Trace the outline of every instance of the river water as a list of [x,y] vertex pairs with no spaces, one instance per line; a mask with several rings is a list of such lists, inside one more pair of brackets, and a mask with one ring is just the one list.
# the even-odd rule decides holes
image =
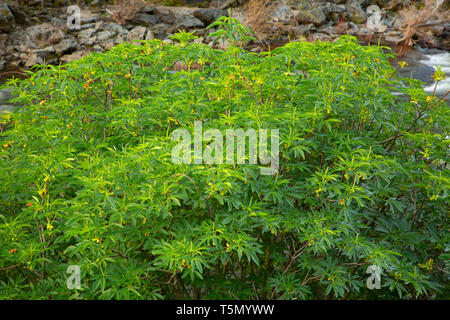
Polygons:
[[[444,53],[428,54],[424,54],[425,59],[419,61],[424,64],[432,67],[436,70],[437,66],[441,66],[442,71],[446,72],[447,78],[439,82],[436,88],[436,96],[440,96],[446,93],[450,88],[450,52],[442,52]],[[432,93],[435,87],[435,83],[424,87],[424,90],[428,93]]]

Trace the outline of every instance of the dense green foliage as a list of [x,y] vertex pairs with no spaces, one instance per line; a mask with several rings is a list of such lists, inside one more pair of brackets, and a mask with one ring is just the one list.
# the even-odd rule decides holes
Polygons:
[[[251,53],[241,48],[237,38],[226,52],[192,42],[191,34],[179,33],[174,44],[166,44],[158,40],[118,46],[103,54],[94,54],[61,67],[43,66],[24,81],[10,80],[21,106],[17,112],[2,116],[0,166],[0,299],[69,298],[92,299],[225,298],[266,299],[448,297],[449,241],[447,214],[449,175],[447,167],[449,114],[448,106],[437,97],[428,97],[416,80],[398,79],[382,47],[358,45],[355,38],[344,36],[336,42],[291,43],[270,52]],[[193,131],[194,120],[202,120],[204,128],[263,128],[280,130],[280,170],[275,176],[262,176],[257,165],[178,165],[171,162],[171,134],[177,127]],[[81,266],[82,289],[70,291],[66,286],[68,265]],[[367,266],[381,266],[381,290],[366,289]],[[225,37],[235,26],[235,20],[227,19],[217,35]],[[245,28],[230,35],[244,35]],[[404,93],[401,99],[394,91]]]

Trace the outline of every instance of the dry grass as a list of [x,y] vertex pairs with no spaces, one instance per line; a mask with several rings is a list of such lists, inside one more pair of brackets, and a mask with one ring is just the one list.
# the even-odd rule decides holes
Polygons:
[[401,30],[403,35],[399,43],[400,47],[399,53],[403,56],[414,43],[413,37],[416,36],[426,41],[432,38],[433,34],[429,31],[425,30],[428,25],[430,27],[429,20],[434,18],[441,19],[449,16],[449,11],[439,12],[445,0],[424,0],[424,6],[420,9],[413,5],[411,5],[399,11],[399,14],[402,21],[402,26]]
[[272,28],[273,24],[271,20],[271,14],[277,5],[276,1],[270,0],[249,0],[244,7],[245,21],[245,25],[254,31],[256,36],[259,40],[263,40],[267,38]]
[[114,0],[114,8],[109,12],[114,21],[120,24],[124,24],[133,17],[137,14],[144,4],[142,0]]

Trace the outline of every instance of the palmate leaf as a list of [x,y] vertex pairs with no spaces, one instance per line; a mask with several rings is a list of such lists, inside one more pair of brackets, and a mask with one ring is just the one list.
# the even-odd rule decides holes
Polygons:
[[[156,40],[144,41],[139,45],[124,43],[102,54],[94,54],[60,67],[46,66],[35,69],[26,80],[8,82],[21,107],[0,121],[11,122],[0,135],[0,297],[11,298],[131,299],[194,298],[194,292],[202,298],[286,299],[444,297],[448,268],[448,223],[446,208],[449,174],[446,166],[449,108],[433,99],[430,107],[420,84],[391,76],[395,72],[381,46],[360,46],[354,38],[345,36],[332,43],[293,42],[261,55],[248,52],[239,46],[249,40],[252,33],[232,18],[221,18],[210,27],[219,28],[212,36],[232,42],[230,49],[222,51],[191,42],[193,36],[184,32],[173,37],[178,42],[169,44]],[[279,171],[273,176],[260,175],[261,164],[173,164],[171,133],[178,128],[193,132],[194,121],[201,121],[204,128],[227,129],[280,129]],[[74,293],[65,286],[67,265],[79,265],[82,270],[82,288]],[[367,267],[373,264],[383,268],[381,290],[371,291],[366,287]],[[408,99],[399,99],[392,90],[407,92]],[[418,109],[424,115],[415,121]]]

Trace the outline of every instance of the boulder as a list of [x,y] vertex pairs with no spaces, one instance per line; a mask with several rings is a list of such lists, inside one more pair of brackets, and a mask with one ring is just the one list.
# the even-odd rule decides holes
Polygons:
[[155,37],[159,39],[163,39],[167,37],[168,33],[169,25],[164,23],[160,23],[152,27],[152,32]]
[[202,4],[206,5],[209,1],[207,0],[181,0],[184,4],[189,5],[202,5]]
[[146,30],[147,29],[143,26],[137,26],[130,31],[127,36],[126,39],[127,42],[130,42],[134,40],[143,40],[145,36]]
[[21,11],[19,6],[11,6],[10,9],[14,17],[15,21],[18,25],[28,25],[30,24],[30,20],[28,16],[22,10]]
[[289,26],[288,30],[287,30],[292,39],[299,39],[303,36],[306,36],[311,33],[313,28],[315,28],[313,24],[308,24],[310,25],[303,25],[293,26]]
[[289,6],[283,4],[276,7],[272,14],[273,19],[275,22],[279,22],[288,23],[292,21],[294,17],[292,12]]
[[57,44],[53,46],[55,51],[58,53],[64,53],[70,51],[72,51],[76,49],[78,44],[75,40],[67,38],[68,39],[63,39],[62,41]]
[[127,35],[129,31],[124,27],[116,23],[108,23],[104,28],[105,31],[110,31],[114,33],[120,35],[125,36]]
[[96,32],[95,28],[88,28],[83,30],[78,33],[78,38],[82,38],[81,39],[85,38],[89,38],[93,36]]
[[214,22],[219,18],[222,16],[228,16],[228,12],[226,10],[214,9],[199,9],[193,12],[194,17],[202,21],[204,24],[209,25]]
[[81,51],[77,51],[67,55],[62,56],[60,60],[65,63],[72,61],[77,60],[81,58],[85,55],[85,53]]
[[378,0],[374,1],[376,5],[377,5],[382,8],[390,8],[393,4],[391,0]]
[[316,41],[330,41],[332,40],[331,36],[328,35],[324,33],[313,33],[310,38],[311,40],[315,42]]
[[374,32],[369,29],[364,27],[362,28],[360,28],[357,35],[360,37],[367,37],[371,35]]
[[312,23],[316,25],[320,25],[324,23],[326,21],[326,17],[321,7],[315,7],[317,8],[304,9],[300,9],[296,15],[296,18],[299,23],[303,24],[307,24]]
[[403,34],[399,31],[389,31],[385,33],[384,34],[384,40],[389,43],[392,44],[398,44],[402,39],[403,38]]
[[326,16],[328,16],[333,13],[343,13],[347,10],[346,9],[344,5],[338,5],[333,3],[327,2],[323,7],[323,11]]
[[362,24],[366,22],[367,18],[367,16],[365,12],[362,8],[359,2],[355,0],[348,0],[345,5],[347,10],[347,17],[349,21],[359,24]]
[[246,1],[244,0],[213,0],[210,5],[211,8],[224,9],[235,7],[244,3]]
[[175,20],[175,24],[178,29],[183,29],[200,28],[204,27],[204,23],[200,20],[192,16],[177,16]]
[[104,31],[100,31],[98,34],[97,32],[96,41],[101,42],[103,42],[114,37],[116,34],[115,32],[106,30]]
[[156,14],[158,13],[156,9],[152,6],[148,5],[144,5],[141,9],[140,12],[145,13],[151,15]]
[[25,63],[25,67],[29,68],[37,64],[43,64],[43,59],[35,53],[32,53],[29,57],[27,61]]
[[163,23],[170,25],[174,23],[175,23],[176,18],[172,11],[169,11],[166,13],[161,12],[159,15],[160,19],[160,22]]
[[0,34],[0,55],[2,55],[6,53],[7,42],[8,40],[8,35],[6,34]]
[[7,4],[1,4],[0,2],[0,32],[9,32],[13,31],[15,23],[15,19],[13,14]]
[[26,28],[26,32],[31,40],[37,44],[45,45],[59,43],[64,37],[64,33],[58,28],[48,23],[43,23]]
[[129,23],[136,25],[154,25],[159,22],[159,17],[158,15],[143,13],[142,13],[134,16],[132,19],[128,20]]
[[346,2],[346,0],[331,0],[327,2],[331,2],[337,4],[341,4]]
[[31,52],[33,53],[39,57],[45,59],[52,57],[55,53],[56,52],[54,47],[53,46],[49,46],[42,49],[36,49]]
[[153,32],[149,29],[147,29],[147,32],[145,36],[145,40],[153,40],[155,38]]

